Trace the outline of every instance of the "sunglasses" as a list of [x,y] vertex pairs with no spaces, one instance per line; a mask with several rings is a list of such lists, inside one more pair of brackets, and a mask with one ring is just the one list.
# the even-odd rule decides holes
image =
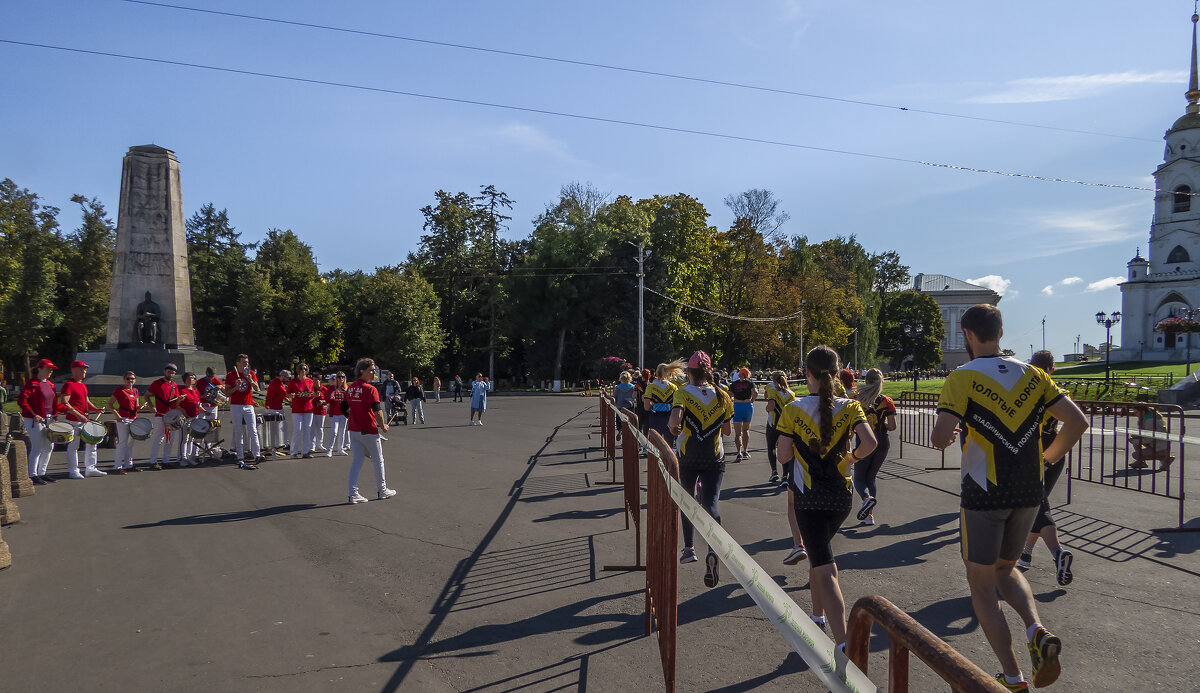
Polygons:
[[127,382],[133,382],[137,379],[130,377],[124,379]]

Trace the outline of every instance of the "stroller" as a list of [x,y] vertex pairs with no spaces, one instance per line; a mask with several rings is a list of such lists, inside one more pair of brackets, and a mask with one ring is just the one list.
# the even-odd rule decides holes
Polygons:
[[399,394],[394,394],[389,397],[389,403],[391,407],[391,415],[388,421],[389,427],[398,423],[404,423],[407,427],[408,421],[408,416],[406,404],[403,395]]

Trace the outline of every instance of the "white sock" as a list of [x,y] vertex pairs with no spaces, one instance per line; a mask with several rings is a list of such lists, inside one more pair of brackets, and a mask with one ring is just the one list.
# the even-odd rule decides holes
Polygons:
[[1005,674],[1004,676],[1005,681],[1010,684],[1017,684],[1025,680],[1022,672],[1015,677],[1011,677]]
[[825,617],[821,616],[812,615],[810,617],[813,622],[818,625],[823,625],[827,622]]
[[1033,639],[1036,632],[1039,628],[1042,628],[1042,624],[1035,622],[1027,628],[1027,641],[1032,642]]

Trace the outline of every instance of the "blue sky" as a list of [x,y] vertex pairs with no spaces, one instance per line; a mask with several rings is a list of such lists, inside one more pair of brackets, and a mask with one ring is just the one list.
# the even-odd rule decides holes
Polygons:
[[[734,135],[873,155],[869,157],[742,141],[1,43],[0,173],[64,209],[63,226],[77,225],[72,193],[99,197],[115,215],[122,157],[129,146],[152,143],[173,149],[181,161],[185,215],[207,202],[226,209],[245,240],[259,240],[272,227],[293,229],[313,247],[322,269],[371,267],[398,262],[418,243],[423,207],[438,189],[473,192],[490,183],[516,199],[510,236],[525,236],[534,217],[572,180],[636,198],[681,192],[699,197],[722,229],[732,220],[723,197],[756,187],[774,191],[792,217],[784,231],[816,240],[854,233],[870,251],[897,250],[915,273],[946,274],[1003,288],[1007,344],[1021,355],[1041,346],[1041,320],[1046,316],[1046,345],[1059,354],[1104,340],[1093,315],[1120,309],[1120,292],[1113,284],[1138,246],[1145,251],[1152,211],[1152,192],[1039,181],[925,166],[883,157],[1146,188],[1163,154],[1163,133],[1183,111],[1191,40],[1191,2],[996,3],[819,1],[647,3],[439,3],[175,0],[180,5],[663,72],[878,104],[882,107],[737,88],[107,0],[4,2],[0,38]],[[1029,127],[981,121],[978,117],[1046,126]]]

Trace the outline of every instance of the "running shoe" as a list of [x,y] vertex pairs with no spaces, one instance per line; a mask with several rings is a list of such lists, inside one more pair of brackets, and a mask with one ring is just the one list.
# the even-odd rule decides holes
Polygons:
[[790,484],[790,476],[784,475],[780,480],[779,484],[781,488],[787,488]]
[[795,565],[809,557],[804,546],[802,545],[793,548],[782,561],[786,565]]
[[862,522],[863,525],[870,526],[874,526],[876,523],[875,519],[873,515],[868,515]]
[[1032,566],[1032,553],[1025,549],[1023,549],[1017,562],[1017,567],[1022,570],[1029,570]]
[[680,564],[684,564],[697,562],[697,559],[694,548],[685,548],[681,550]]
[[368,499],[356,491],[354,494],[348,497],[348,502],[351,504],[367,503]]
[[995,678],[1003,686],[1009,691],[1018,692],[1026,692],[1030,690],[1028,682],[1023,680],[1014,684],[1008,683],[1003,673],[998,673]]
[[68,479],[83,479],[86,477],[76,469],[77,470],[69,470],[68,475]]
[[869,496],[863,500],[862,505],[857,514],[857,519],[863,521],[868,517],[873,509],[877,505],[877,501],[873,496]]
[[705,586],[711,588],[716,586],[719,582],[719,560],[716,554],[711,551],[706,556],[706,572],[704,578],[704,582]]
[[384,488],[378,492],[377,496],[378,500],[385,500],[394,496],[397,495],[397,491],[389,488]]
[[1065,548],[1061,548],[1056,558],[1056,575],[1057,583],[1062,586],[1069,585],[1073,580],[1073,575],[1071,569],[1073,558],[1072,552]]
[[772,472],[768,480],[768,483],[777,484],[780,482],[780,477],[778,473]]
[[1032,679],[1034,687],[1040,688],[1048,686],[1056,681],[1060,673],[1060,664],[1058,658],[1061,648],[1061,640],[1043,627],[1039,626],[1028,646],[1031,658],[1033,673]]
[[742,454],[744,455],[744,459],[748,459],[747,460],[751,458],[751,453],[747,450]]
[[102,477],[107,475],[107,473],[95,467],[88,467],[83,474],[87,477]]

